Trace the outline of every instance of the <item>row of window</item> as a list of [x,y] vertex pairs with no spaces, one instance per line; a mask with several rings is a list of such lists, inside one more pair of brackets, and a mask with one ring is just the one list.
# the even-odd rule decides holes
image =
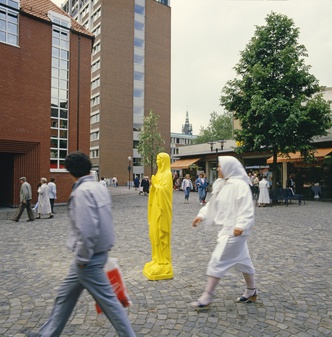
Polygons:
[[[68,152],[68,120],[69,82],[69,55],[70,19],[64,16],[54,12],[49,12],[49,17],[53,23],[52,30],[52,50],[51,95],[51,127],[50,150],[50,168],[55,170],[64,168],[64,160]],[[61,26],[54,25],[56,24],[61,25]]]

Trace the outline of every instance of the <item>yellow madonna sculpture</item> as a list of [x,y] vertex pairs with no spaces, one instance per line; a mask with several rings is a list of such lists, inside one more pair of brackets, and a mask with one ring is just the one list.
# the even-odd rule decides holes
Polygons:
[[150,262],[146,263],[143,269],[143,274],[150,280],[160,280],[173,278],[173,272],[171,254],[171,235],[172,213],[172,205],[173,189],[172,176],[170,166],[170,156],[166,153],[159,153],[156,160],[158,168],[157,174],[151,177],[151,184],[148,202],[148,212],[149,234],[152,251],[152,259]]

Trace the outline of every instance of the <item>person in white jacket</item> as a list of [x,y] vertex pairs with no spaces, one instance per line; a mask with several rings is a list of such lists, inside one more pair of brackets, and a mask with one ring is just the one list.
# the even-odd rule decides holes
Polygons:
[[250,188],[251,182],[241,163],[235,157],[227,156],[220,156],[218,159],[218,178],[213,185],[213,190],[210,200],[205,207],[201,209],[192,223],[193,227],[197,227],[199,223],[205,224],[212,223],[222,228],[218,233],[217,244],[208,265],[207,272],[208,277],[204,292],[197,301],[192,302],[192,306],[196,309],[208,307],[212,301],[213,297],[214,291],[219,281],[226,273],[232,267],[243,273],[247,288],[241,297],[236,300],[236,302],[248,303],[257,301],[257,292],[255,284],[255,269],[251,260],[247,244],[247,239],[251,231],[254,224],[254,207]]

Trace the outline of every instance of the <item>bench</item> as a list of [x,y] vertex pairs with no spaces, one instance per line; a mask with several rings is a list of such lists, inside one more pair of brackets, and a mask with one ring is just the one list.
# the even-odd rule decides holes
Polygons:
[[298,204],[301,205],[302,200],[303,201],[305,205],[305,202],[303,194],[295,194],[292,188],[286,188],[285,191],[285,203],[288,207],[288,203],[289,199],[290,201],[294,200],[298,200]]
[[275,199],[277,202],[281,202],[287,205],[288,207],[288,203],[292,201],[293,200],[298,200],[298,204],[301,205],[302,200],[305,204],[304,196],[301,194],[295,194],[292,188],[277,188],[276,190]]

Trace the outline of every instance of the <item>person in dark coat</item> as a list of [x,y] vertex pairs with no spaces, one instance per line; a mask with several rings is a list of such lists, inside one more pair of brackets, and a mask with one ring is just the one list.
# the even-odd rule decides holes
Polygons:
[[143,189],[143,191],[144,195],[148,195],[149,191],[150,184],[149,180],[147,176],[144,176],[141,182],[141,186]]

